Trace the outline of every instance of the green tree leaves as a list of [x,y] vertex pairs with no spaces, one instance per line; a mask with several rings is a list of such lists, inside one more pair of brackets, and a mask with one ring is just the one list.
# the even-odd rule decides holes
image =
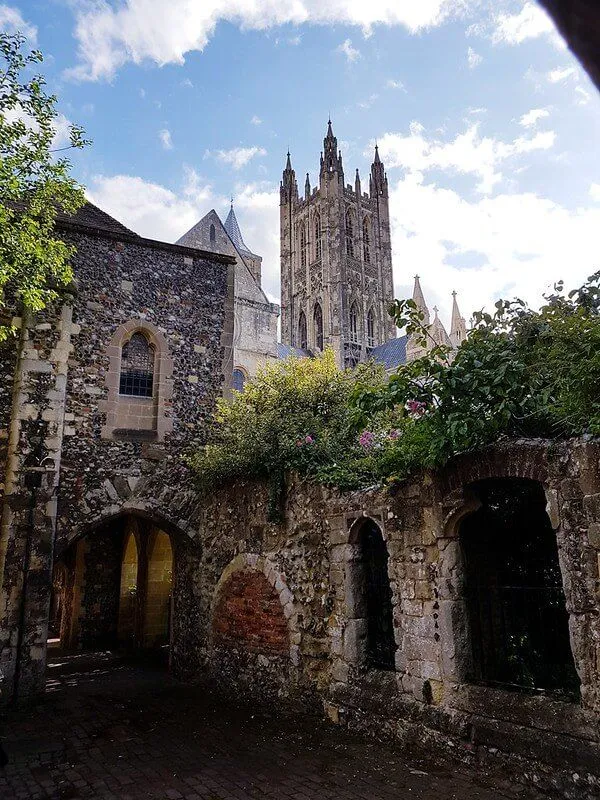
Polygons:
[[[24,36],[0,33],[0,341],[10,333],[10,326],[1,323],[21,306],[37,312],[57,296],[59,289],[72,281],[72,274],[69,264],[73,249],[54,235],[57,211],[72,215],[84,202],[83,188],[70,176],[70,161],[64,157],[55,157],[53,150],[58,115],[56,97],[46,93],[44,77],[31,74],[32,69],[43,60],[40,51],[23,52]],[[87,144],[81,128],[71,125],[69,129],[69,147],[79,149]]]

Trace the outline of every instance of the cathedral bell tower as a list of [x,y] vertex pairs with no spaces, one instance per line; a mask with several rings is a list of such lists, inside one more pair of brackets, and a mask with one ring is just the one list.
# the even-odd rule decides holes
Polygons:
[[320,160],[319,184],[312,189],[307,174],[304,197],[299,197],[297,183],[289,152],[280,187],[280,247],[281,261],[282,343],[314,353],[332,346],[341,369],[368,359],[371,349],[396,336],[396,327],[386,311],[393,300],[393,284],[387,177],[376,146],[369,182],[369,194],[362,193],[359,173],[356,169],[354,186],[345,184],[342,156],[329,120]]

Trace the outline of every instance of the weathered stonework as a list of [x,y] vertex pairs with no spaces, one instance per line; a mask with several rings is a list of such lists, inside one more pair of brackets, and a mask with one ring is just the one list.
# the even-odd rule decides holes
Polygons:
[[[5,676],[4,699],[43,691],[53,563],[71,540],[94,526],[101,519],[119,516],[124,502],[154,477],[163,495],[185,492],[188,478],[181,456],[192,443],[202,443],[217,396],[230,386],[230,371],[222,369],[231,357],[233,325],[233,260],[229,257],[143,239],[89,205],[76,218],[59,222],[62,237],[77,248],[73,264],[76,282],[74,294],[39,316],[20,319],[20,336],[0,348],[2,406],[0,412],[0,464],[3,486],[0,546],[2,593],[0,604],[0,666]],[[84,581],[78,601],[82,619],[76,621],[80,643],[97,638],[97,625],[87,632],[96,607],[118,603],[118,569],[108,557],[98,573],[97,541],[91,538],[84,549]],[[125,397],[118,392],[120,352],[124,338],[135,330],[141,330],[155,348],[153,397]],[[112,570],[117,593],[108,588],[106,576]],[[117,624],[110,620],[105,632],[107,641]],[[104,600],[91,600],[95,584]],[[116,554],[120,548],[112,540],[107,552]]]

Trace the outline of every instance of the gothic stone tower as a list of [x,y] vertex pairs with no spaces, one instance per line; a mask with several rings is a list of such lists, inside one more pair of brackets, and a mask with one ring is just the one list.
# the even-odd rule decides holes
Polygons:
[[299,197],[297,184],[289,153],[280,188],[280,242],[281,266],[282,342],[315,353],[331,345],[340,367],[353,366],[366,359],[373,348],[394,337],[397,331],[386,310],[393,299],[393,284],[387,178],[376,147],[370,175],[368,194],[362,192],[360,178],[357,169],[354,187],[345,184],[342,157],[329,121],[320,162],[319,186],[311,189],[307,174],[304,197]]

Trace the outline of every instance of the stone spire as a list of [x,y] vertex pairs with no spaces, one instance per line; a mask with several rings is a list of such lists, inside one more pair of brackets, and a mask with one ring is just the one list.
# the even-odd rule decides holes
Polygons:
[[425,300],[420,283],[419,275],[415,275],[415,279],[412,299],[423,314],[423,319],[422,321],[424,326],[430,326],[430,313]]
[[434,319],[429,329],[430,337],[439,345],[449,345],[450,341],[445,328],[438,315],[439,310],[437,306],[434,306]]
[[450,330],[450,339],[453,347],[457,347],[466,339],[466,324],[465,319],[461,316],[456,297],[458,296],[455,290],[451,293],[453,298],[451,323]]
[[355,182],[355,191],[358,196],[361,196],[361,184],[359,172],[358,168],[356,169]]
[[307,200],[310,196],[311,192],[309,173],[306,174],[305,189],[305,197]]
[[232,200],[229,213],[223,225],[238,252],[245,254],[251,254],[251,252],[244,242],[238,222],[235,214]]

